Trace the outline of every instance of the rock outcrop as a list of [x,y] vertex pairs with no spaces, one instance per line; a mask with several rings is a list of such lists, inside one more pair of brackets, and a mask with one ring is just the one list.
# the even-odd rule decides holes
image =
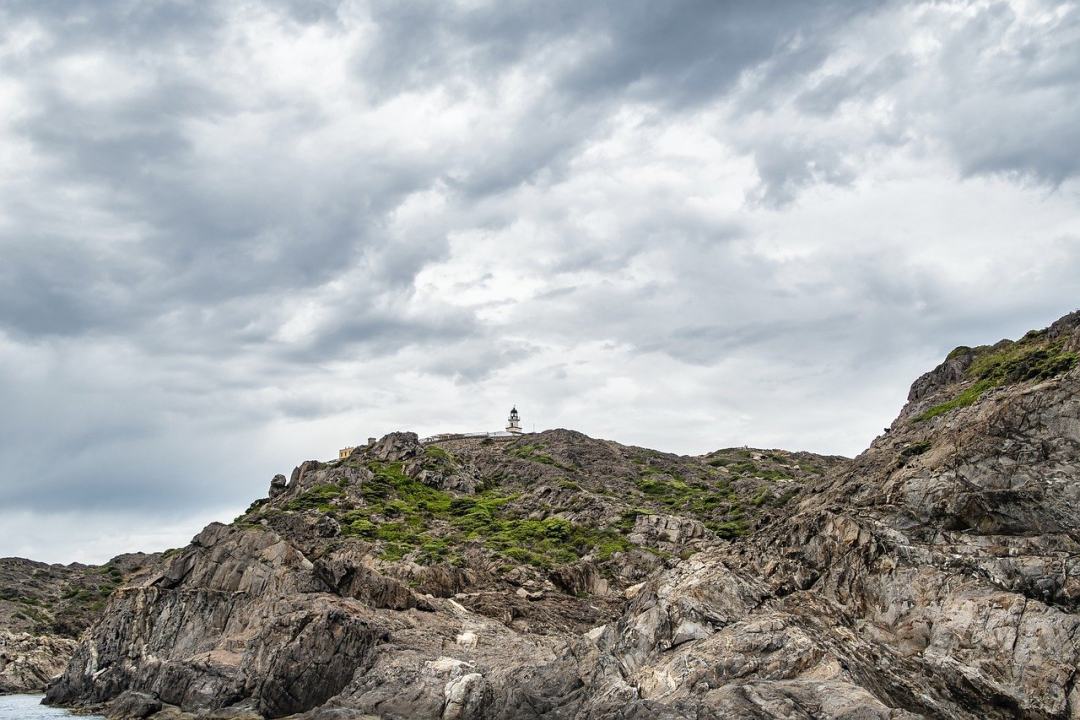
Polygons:
[[49,681],[59,676],[67,664],[77,645],[74,640],[48,636],[36,636],[25,633],[11,633],[0,629],[0,693],[31,693],[42,692]]
[[1080,654],[1080,314],[1016,341],[953,351],[941,366],[916,381],[897,421],[854,461],[741,447],[686,459],[557,431],[506,440],[459,439],[424,446],[411,433],[395,433],[335,463],[305,462],[232,525],[211,525],[149,575],[120,586],[48,694],[49,702],[106,710],[119,717],[455,718],[459,720],[527,718],[839,718],[1062,719],[1080,716],[1076,677]]
[[48,681],[64,669],[77,645],[75,639],[99,617],[107,599],[114,589],[126,581],[139,578],[158,562],[159,556],[137,553],[118,556],[102,566],[48,564],[17,558],[0,558],[0,693],[40,693]]

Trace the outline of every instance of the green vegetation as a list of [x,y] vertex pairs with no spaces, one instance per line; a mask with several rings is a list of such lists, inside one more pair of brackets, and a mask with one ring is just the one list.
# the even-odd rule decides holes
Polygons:
[[1078,353],[1063,350],[1060,343],[1044,346],[1031,347],[1021,343],[1014,343],[1001,351],[976,358],[967,372],[968,375],[993,382],[995,385],[1033,380],[1042,380],[1054,377],[1070,370],[1078,363]]
[[269,498],[259,498],[252,502],[249,506],[241,516],[247,515],[253,512],[263,505],[269,502]]
[[970,406],[984,393],[995,385],[987,380],[981,380],[963,391],[953,399],[930,408],[917,417],[915,421],[925,421],[959,408]]
[[[774,481],[791,479],[790,474],[780,470],[760,466],[752,460],[742,460],[728,465],[728,468],[731,473],[738,475],[748,475]],[[768,459],[776,460],[775,456],[770,454]]]
[[654,514],[650,510],[643,508],[633,508],[622,511],[620,519],[616,525],[622,532],[630,532],[633,528],[636,522],[637,516],[646,515]]
[[466,539],[479,539],[489,548],[516,560],[541,567],[549,568],[556,564],[573,562],[592,552],[601,561],[609,559],[614,553],[627,550],[632,546],[622,535],[611,529],[589,528],[574,524],[562,518],[553,517],[541,520],[521,519],[507,519],[495,520],[490,526],[472,531]]
[[[976,349],[981,352],[964,374],[975,382],[949,401],[931,407],[915,418],[916,422],[926,421],[956,409],[969,406],[975,402],[986,392],[993,388],[1018,382],[1044,380],[1063,374],[1076,366],[1080,358],[1077,353],[1064,350],[1061,343],[1042,343],[1043,332],[1036,332],[1027,334],[1021,342],[1011,343],[991,353],[988,348]],[[950,358],[964,352],[970,352],[971,348],[959,347],[950,354]]]
[[946,358],[947,360],[951,360],[956,358],[962,355],[967,353],[972,352],[972,348],[965,346],[958,346],[949,353]]
[[543,446],[538,444],[527,444],[508,450],[509,454],[528,461],[537,462],[549,465],[565,470],[572,470],[560,463],[548,454],[543,452]]
[[[339,522],[342,536],[359,538],[378,543],[381,558],[397,561],[409,555],[420,564],[458,563],[462,561],[455,549],[473,541],[510,559],[544,568],[575,561],[588,554],[604,560],[632,546],[616,529],[580,526],[562,518],[530,519],[507,517],[503,507],[517,495],[502,495],[487,489],[474,495],[458,496],[429,486],[405,474],[403,464],[371,462],[368,466],[374,476],[360,484],[359,492],[364,501],[364,507],[356,507],[341,487],[335,484],[324,484],[309,489],[285,505],[287,511],[315,510],[329,514]],[[425,451],[428,458],[438,463],[456,463],[456,459],[443,449],[429,446]],[[535,447],[519,448],[533,459],[537,456]],[[564,485],[578,486],[567,480]]]
[[760,478],[773,481],[788,480],[792,479],[790,475],[783,471],[769,468],[759,469],[754,475]]
[[732,539],[744,536],[750,531],[747,522],[741,516],[731,520],[720,522],[706,522],[705,526],[712,531],[719,537],[726,539]]
[[369,511],[365,509],[363,510],[354,510],[348,511],[338,517],[341,527],[342,534],[346,536],[368,538],[374,538],[374,533],[377,525],[369,520]]
[[458,464],[457,459],[447,450],[441,447],[431,445],[425,446],[425,456],[445,464],[456,467]]
[[775,499],[768,487],[762,487],[759,491],[750,501],[753,506],[759,507],[766,503]]
[[454,515],[449,522],[459,534],[459,540],[480,542],[486,547],[518,561],[542,567],[550,567],[556,564],[576,561],[590,552],[602,561],[608,559],[613,553],[629,549],[632,545],[615,529],[585,527],[556,517],[539,520],[503,517],[499,509],[514,497],[484,493],[478,496],[454,498]]
[[798,487],[789,487],[778,497],[771,503],[776,507],[781,507],[787,504],[792,499],[798,495],[800,490]]
[[[679,475],[670,476],[658,474],[654,471],[647,471],[636,483],[639,491],[648,498],[674,512],[692,515],[708,524],[721,525],[741,517],[742,510],[738,496],[726,480],[718,480],[714,487],[702,482],[688,482]],[[725,527],[723,536],[728,537],[729,529]],[[638,514],[648,514],[652,511],[634,512]],[[724,522],[717,522],[720,517],[726,518]],[[624,512],[624,520],[628,515]],[[632,526],[633,518],[629,520]]]
[[332,501],[342,496],[343,490],[339,485],[325,484],[313,487],[303,493],[286,504],[285,509],[294,511],[309,510],[319,510],[325,512],[333,510]]
[[48,614],[36,607],[24,604],[19,611],[14,614],[17,616],[35,623],[35,632],[41,632],[49,627],[51,620]]

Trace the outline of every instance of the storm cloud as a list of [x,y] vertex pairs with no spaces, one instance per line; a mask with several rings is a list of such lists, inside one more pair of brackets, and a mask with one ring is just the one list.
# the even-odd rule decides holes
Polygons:
[[590,434],[688,454],[741,444],[855,454],[896,414],[910,382],[955,347],[1019,335],[1075,308],[1080,294],[1080,7],[1074,2],[640,2],[336,1],[332,2],[16,1],[0,5],[0,460],[1,554],[97,562],[117,552],[181,544],[210,518],[230,519],[301,459],[332,457],[338,447],[399,428],[430,432],[499,428],[515,402],[527,428],[572,427]]

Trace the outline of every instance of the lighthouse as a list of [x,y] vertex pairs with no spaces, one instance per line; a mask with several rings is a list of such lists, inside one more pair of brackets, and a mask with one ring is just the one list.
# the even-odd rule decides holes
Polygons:
[[522,429],[520,425],[520,420],[518,412],[514,406],[511,411],[509,416],[508,423],[506,427],[506,432],[513,434],[522,434]]

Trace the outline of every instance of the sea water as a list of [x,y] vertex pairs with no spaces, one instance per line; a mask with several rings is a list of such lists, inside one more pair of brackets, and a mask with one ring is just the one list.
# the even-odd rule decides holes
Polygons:
[[[50,720],[58,718],[74,718],[67,710],[40,705],[43,695],[0,695],[0,720]],[[85,720],[102,720],[101,716],[79,716]]]

